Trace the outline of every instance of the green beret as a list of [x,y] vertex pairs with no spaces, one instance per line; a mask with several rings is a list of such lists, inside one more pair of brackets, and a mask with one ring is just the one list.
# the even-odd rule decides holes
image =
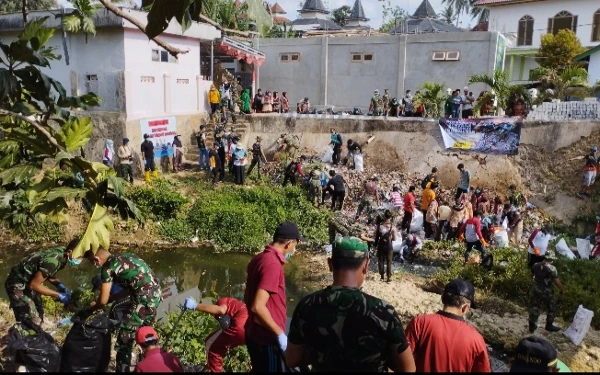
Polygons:
[[368,247],[367,243],[355,237],[344,237],[333,244],[332,256],[336,257],[359,258],[368,257]]

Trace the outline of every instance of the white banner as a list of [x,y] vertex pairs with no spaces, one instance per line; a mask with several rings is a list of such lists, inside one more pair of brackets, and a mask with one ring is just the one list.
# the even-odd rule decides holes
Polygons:
[[174,138],[177,134],[176,127],[176,117],[165,117],[163,118],[159,118],[140,120],[142,139],[144,134],[150,134],[150,139],[154,145],[156,158],[173,155],[173,150],[172,145]]

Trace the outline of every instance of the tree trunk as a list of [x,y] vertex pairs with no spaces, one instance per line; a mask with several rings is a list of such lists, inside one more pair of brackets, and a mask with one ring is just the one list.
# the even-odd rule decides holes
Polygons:
[[28,0],[22,0],[22,7],[23,21],[25,25],[28,21]]

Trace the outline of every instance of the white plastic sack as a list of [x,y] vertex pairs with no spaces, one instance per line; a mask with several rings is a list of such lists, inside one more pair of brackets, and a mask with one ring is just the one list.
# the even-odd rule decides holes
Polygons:
[[324,249],[326,253],[331,253],[332,251],[332,245],[330,244],[326,245],[325,244]]
[[421,231],[423,227],[423,221],[424,223],[422,211],[416,210],[413,214],[413,215],[410,227],[410,232],[412,233]]
[[363,172],[364,168],[364,163],[363,156],[362,154],[358,154],[354,156],[354,167],[355,171],[359,172]]
[[579,305],[578,309],[572,323],[563,334],[571,340],[573,344],[577,346],[580,345],[586,335],[589,331],[591,322],[595,312],[584,308],[583,305]]
[[508,226],[508,218],[505,218],[501,225],[505,232],[506,230],[507,232]]
[[497,247],[502,248],[507,247],[509,246],[509,242],[508,233],[506,230],[501,230],[503,231],[499,231],[495,232],[494,236],[494,240],[496,244]]
[[[555,247],[556,251],[560,254],[564,256],[568,257],[568,259],[573,259],[576,257],[568,246],[563,238],[562,238],[556,243]],[[579,238],[577,241],[579,247]]]
[[322,159],[322,162],[325,163],[331,163],[333,162],[332,158],[333,154],[333,148],[329,146],[325,154]]
[[403,242],[402,236],[400,232],[401,231],[397,231],[397,239],[396,241],[392,241],[392,245],[393,253],[399,253],[401,249],[401,246]]
[[590,256],[592,246],[591,245],[590,241],[586,239],[581,239],[577,238],[576,241],[577,246],[577,250],[581,259],[589,259],[589,254]]

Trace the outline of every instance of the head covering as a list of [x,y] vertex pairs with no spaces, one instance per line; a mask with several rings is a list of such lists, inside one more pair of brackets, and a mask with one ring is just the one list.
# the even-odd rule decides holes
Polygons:
[[149,134],[145,133],[147,134],[144,134],[143,138],[146,139],[150,138]]
[[470,89],[468,88],[470,87],[466,86],[465,85],[464,90],[468,90],[467,91]]
[[451,281],[445,286],[444,291],[444,295],[457,296],[461,296],[467,299],[471,302],[471,307],[475,309],[478,308],[477,304],[475,301],[475,293],[474,286],[469,282],[459,278]]
[[283,222],[277,227],[274,234],[274,238],[283,239],[296,239],[303,242],[306,242],[306,240],[300,233],[296,223],[292,222]]
[[364,258],[368,257],[368,247],[367,243],[355,237],[344,237],[337,241],[333,244],[332,257],[357,258]]
[[256,141],[260,141],[263,139],[259,136],[257,136],[256,139]]
[[597,146],[593,146],[591,149],[592,152],[596,152],[597,150]]
[[374,92],[374,94],[379,94],[379,90],[377,88]]
[[448,93],[452,93],[452,89],[451,88],[447,88],[446,92]]
[[136,333],[136,343],[139,344],[143,344],[150,341],[158,341],[158,336],[154,328],[150,326],[144,326],[140,328],[139,328]]
[[557,365],[557,352],[552,343],[542,337],[536,336],[530,336],[521,340],[515,350],[515,358],[511,367],[510,372],[553,372]]
[[109,139],[106,139],[105,143],[105,147],[108,148],[114,155],[114,144],[113,140]]
[[553,234],[553,228],[552,224],[548,223],[544,225],[542,229],[543,231],[549,234]]
[[127,138],[123,138],[123,142],[124,144],[129,143],[129,139]]

